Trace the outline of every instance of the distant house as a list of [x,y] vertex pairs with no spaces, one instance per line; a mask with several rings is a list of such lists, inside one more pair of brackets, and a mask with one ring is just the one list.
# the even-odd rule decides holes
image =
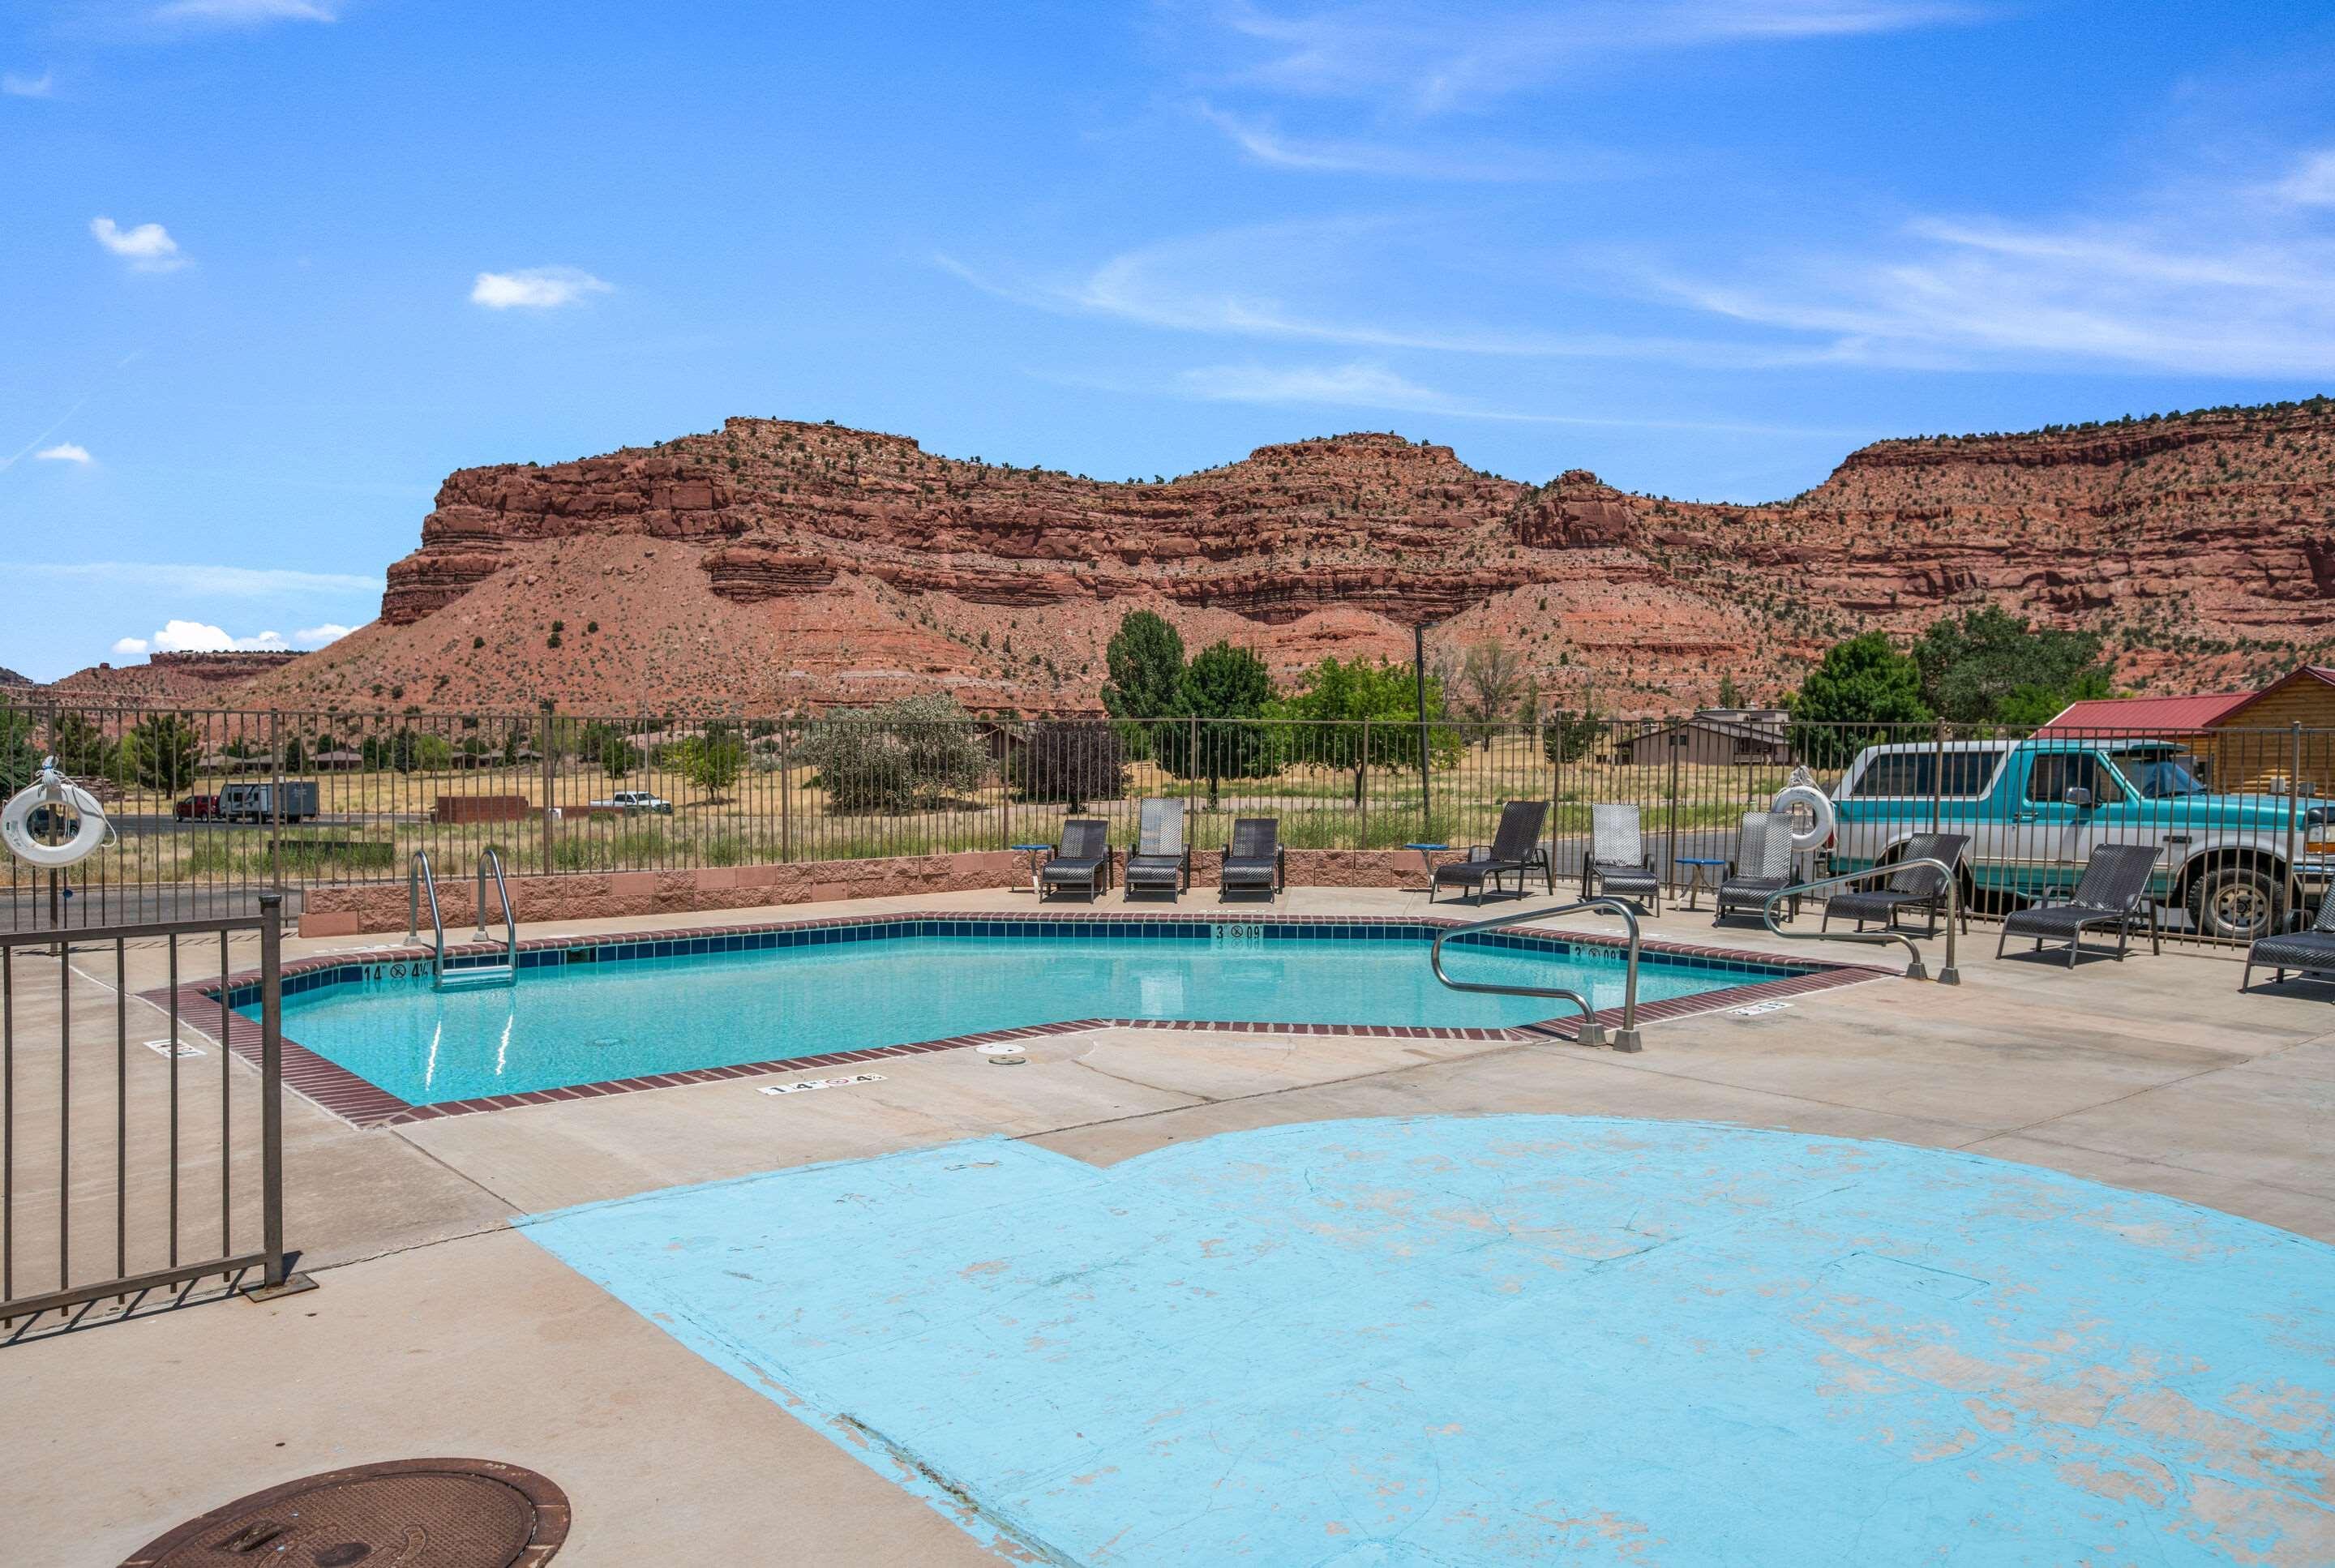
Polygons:
[[1634,766],[1666,764],[1674,758],[1683,765],[1774,765],[1791,761],[1787,714],[1783,710],[1702,709],[1688,718],[1655,721],[1614,743],[1615,760]]
[[2297,779],[2313,794],[2335,794],[2335,668],[2302,665],[2257,692],[2200,695],[2097,700],[2072,702],[2039,732],[2039,736],[2158,739],[2185,742],[2203,765],[2208,781],[2219,790],[2285,792]]
[[341,771],[360,769],[363,765],[363,753],[352,749],[339,748],[315,752],[310,760],[311,769],[317,771]]

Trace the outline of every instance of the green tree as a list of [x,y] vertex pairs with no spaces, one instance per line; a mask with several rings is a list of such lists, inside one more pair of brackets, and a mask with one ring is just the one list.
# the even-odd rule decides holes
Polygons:
[[1834,645],[1788,702],[1793,720],[1793,741],[1798,755],[1815,765],[1828,767],[1844,763],[1867,746],[1890,740],[1889,727],[1926,721],[1933,716],[1922,699],[1920,670],[1911,657],[1897,651],[1884,633],[1875,630]]
[[709,801],[715,799],[738,779],[745,763],[746,749],[742,736],[732,726],[708,723],[702,734],[681,741],[667,750],[667,761],[685,779],[703,789]]
[[2017,728],[2038,728],[2048,723],[2071,702],[2108,698],[2115,694],[2112,681],[2104,666],[2080,671],[2071,683],[2063,689],[2052,689],[2031,683],[2015,687],[1996,702],[1994,717],[2002,725]]
[[[1918,668],[1922,700],[1937,715],[1957,723],[2039,723],[2055,715],[2079,690],[2107,694],[2111,672],[2101,657],[2102,639],[2092,634],[2031,627],[2028,620],[1990,605],[1935,621],[1914,644],[1911,654]],[[2023,692],[2016,711],[2030,715],[2049,703],[2039,718],[2017,718],[2011,710],[2012,695]]]
[[0,796],[12,795],[31,784],[39,769],[43,756],[33,743],[33,719],[29,712],[11,705],[0,704]]
[[1155,736],[1159,764],[1173,776],[1187,779],[1206,777],[1213,803],[1222,779],[1267,777],[1278,769],[1277,746],[1270,727],[1258,722],[1269,711],[1275,694],[1268,668],[1254,652],[1220,641],[1201,651],[1184,670],[1169,717],[1187,721],[1159,726]]
[[69,710],[58,712],[52,721],[48,750],[56,758],[59,768],[67,775],[81,778],[109,776],[113,746],[100,728],[83,713]]
[[1175,711],[1186,667],[1184,644],[1178,634],[1164,618],[1148,610],[1127,613],[1105,650],[1108,681],[1100,692],[1105,709],[1120,721],[1144,721],[1160,719]]
[[200,740],[193,726],[182,715],[155,713],[139,721],[121,740],[116,770],[119,777],[162,795],[175,795],[195,783],[200,757]]
[[1731,675],[1723,673],[1720,680],[1717,694],[1717,705],[1722,709],[1739,709],[1742,705],[1739,690]]
[[1582,709],[1576,713],[1560,711],[1543,730],[1543,749],[1551,762],[1570,763],[1591,756],[1604,737],[1608,721],[1596,711],[1594,693],[1593,689],[1584,692]]
[[[1301,765],[1352,771],[1356,805],[1361,803],[1369,767],[1417,769],[1419,746],[1415,677],[1410,665],[1360,658],[1344,663],[1329,656],[1303,674],[1300,691],[1275,706],[1279,715],[1309,723],[1291,727],[1286,747]],[[1431,755],[1441,766],[1455,764],[1462,749],[1458,732],[1447,723],[1429,726],[1428,742]],[[1443,697],[1439,678],[1428,677],[1428,710],[1430,714],[1442,712]]]

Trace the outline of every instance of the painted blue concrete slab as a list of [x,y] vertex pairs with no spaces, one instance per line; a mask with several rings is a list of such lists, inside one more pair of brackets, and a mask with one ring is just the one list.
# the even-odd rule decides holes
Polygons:
[[1106,1169],[1000,1138],[664,1192],[531,1218],[526,1233],[686,1343],[990,1541],[1059,1563],[1455,1564],[1558,1562],[1704,1564],[2335,1563],[2335,1249],[2169,1200],[1962,1154],[1695,1124],[1545,1117],[1395,1118],[1274,1128],[1178,1146]]

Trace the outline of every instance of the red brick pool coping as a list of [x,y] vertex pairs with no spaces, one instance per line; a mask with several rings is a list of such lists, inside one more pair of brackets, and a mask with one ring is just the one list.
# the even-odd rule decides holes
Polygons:
[[[673,1072],[415,1106],[285,1037],[281,1041],[280,1068],[284,1085],[319,1107],[360,1128],[403,1125],[462,1115],[652,1089],[777,1075],[1107,1028],[1518,1043],[1575,1039],[1584,1020],[1574,1015],[1501,1028],[1487,1028],[1092,1018],[974,1033],[909,1043]],[[530,939],[519,943],[521,952],[673,942],[776,932],[933,921],[962,923],[1390,925],[1450,928],[1468,922],[1424,915],[1347,916],[1266,913],[1188,915],[1143,911],[896,913]],[[1890,970],[1669,941],[1642,942],[1641,952],[1806,970],[1798,973],[1638,1005],[1640,1024],[1693,1016],[1896,975]],[[216,1034],[222,991],[258,982],[257,971],[184,982],[176,990],[177,1007],[182,1021]],[[416,963],[431,957],[425,946],[395,946],[301,958],[283,964],[283,978],[354,964]],[[260,1025],[230,1008],[225,1011],[226,1047],[256,1066],[261,1050]],[[1528,935],[1621,949],[1626,940],[1599,933],[1551,930]],[[497,954],[502,944],[449,944],[447,956]],[[170,1007],[173,992],[166,987],[140,993],[158,1007]],[[1608,1007],[1594,1017],[1609,1029],[1620,1027],[1621,1009]]]

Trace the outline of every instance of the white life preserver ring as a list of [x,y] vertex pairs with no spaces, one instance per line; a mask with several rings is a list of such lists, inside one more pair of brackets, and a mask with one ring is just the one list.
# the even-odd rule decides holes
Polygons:
[[1836,828],[1836,815],[1833,801],[1822,789],[1813,784],[1795,783],[1779,791],[1770,802],[1770,812],[1788,812],[1797,807],[1805,808],[1813,818],[1812,826],[1794,833],[1791,846],[1796,854],[1822,847],[1831,839]]
[[[58,870],[72,866],[95,853],[109,838],[112,831],[98,799],[47,767],[33,784],[15,794],[0,811],[0,842],[16,857],[38,868]],[[44,807],[68,807],[77,814],[77,827],[72,838],[62,844],[46,843],[31,830],[33,815]]]

